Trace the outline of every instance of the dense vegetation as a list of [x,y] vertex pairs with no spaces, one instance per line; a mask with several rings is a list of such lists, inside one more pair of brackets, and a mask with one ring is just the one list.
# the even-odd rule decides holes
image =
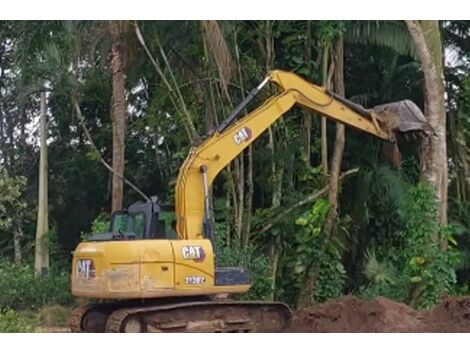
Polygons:
[[[71,252],[83,236],[105,227],[111,211],[143,198],[102,165],[104,160],[147,195],[157,195],[164,203],[172,203],[177,173],[191,146],[200,142],[263,78],[268,70],[276,68],[292,71],[320,85],[326,85],[365,107],[410,98],[425,111],[423,66],[405,22],[307,21],[70,22],[64,21],[0,22],[0,332],[4,321],[16,321],[12,310],[33,309],[52,303],[68,305],[73,302],[68,292]],[[465,294],[470,273],[470,153],[468,142],[470,134],[469,21],[440,21],[440,49],[444,56],[448,167],[441,165],[448,173],[445,195],[422,175],[423,155],[420,140],[399,139],[400,162],[389,163],[382,142],[347,128],[344,148],[336,125],[329,121],[323,138],[320,118],[295,107],[229,166],[215,181],[212,198],[220,265],[242,264],[252,270],[255,284],[248,298],[274,298],[295,306],[310,304],[349,293],[367,297],[382,295],[420,307],[431,307],[443,293]],[[39,146],[38,141],[40,92],[47,92],[48,185],[50,270],[45,277],[34,278],[34,253],[38,195]],[[248,109],[261,104],[268,95],[266,90]],[[448,201],[447,220],[441,216],[444,201]],[[339,181],[333,190],[335,167]],[[332,200],[339,198],[332,212]]]

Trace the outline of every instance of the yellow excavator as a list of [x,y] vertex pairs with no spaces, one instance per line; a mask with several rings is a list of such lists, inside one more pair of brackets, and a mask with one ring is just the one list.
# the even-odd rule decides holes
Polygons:
[[[158,199],[133,204],[127,209],[113,213],[109,232],[95,235],[78,245],[73,254],[72,277],[72,294],[77,297],[96,299],[102,302],[78,307],[73,310],[70,323],[72,332],[279,332],[289,324],[291,312],[288,306],[280,302],[232,300],[229,295],[247,292],[252,284],[248,271],[243,268],[221,267],[216,266],[214,232],[210,213],[209,190],[216,176],[236,157],[284,114],[296,104],[341,123],[390,143],[395,143],[397,133],[433,133],[422,113],[415,104],[407,100],[367,109],[329,91],[306,81],[294,73],[275,70],[268,75],[200,145],[192,148],[181,168],[177,179],[174,210],[159,203]],[[278,91],[261,106],[244,117],[237,119],[253,98],[270,82],[276,84]]]

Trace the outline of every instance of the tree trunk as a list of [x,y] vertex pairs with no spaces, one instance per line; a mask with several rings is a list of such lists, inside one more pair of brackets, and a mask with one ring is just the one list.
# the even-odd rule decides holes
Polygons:
[[41,93],[41,108],[40,131],[40,155],[39,178],[39,186],[38,205],[37,222],[35,248],[35,272],[36,276],[46,275],[49,268],[48,231],[49,231],[48,224],[48,173],[47,150],[47,137],[46,133],[47,129],[46,124],[47,117],[46,100],[45,93]]
[[435,133],[429,137],[424,139],[422,144],[421,163],[421,177],[435,188],[439,203],[439,212],[438,217],[439,223],[444,224],[447,222],[447,182],[448,178],[446,134],[446,119],[443,70],[442,57],[442,43],[438,21],[406,21],[411,36],[417,51],[418,56],[421,62],[425,83],[425,89],[426,113],[428,121],[433,128]]
[[270,250],[270,255],[272,262],[272,276],[271,281],[270,294],[269,299],[271,300],[275,300],[277,274],[279,266],[280,252],[276,247],[280,245],[279,242],[276,237],[276,238],[272,239],[272,244]]
[[[336,127],[335,144],[331,163],[328,194],[329,208],[325,223],[324,230],[326,234],[330,235],[335,229],[337,221],[338,197],[339,177],[341,169],[342,158],[345,144],[345,126],[337,122]],[[339,37],[335,42],[334,55],[335,68],[334,71],[334,89],[336,93],[342,96],[345,96],[344,76],[344,61],[343,38]]]
[[[323,231],[329,237],[335,228],[337,218],[338,198],[338,189],[342,158],[345,142],[345,126],[337,122],[336,127],[335,143],[328,182],[329,211],[325,220]],[[343,40],[340,36],[335,42],[334,55],[334,61],[328,71],[328,56],[329,54],[328,45],[325,45],[322,63],[323,67],[322,69],[323,85],[329,89],[330,83],[330,70],[333,74],[335,90],[338,94],[344,96],[345,92],[344,85],[344,67]],[[312,304],[314,290],[318,274],[318,267],[312,267],[306,275],[303,288],[298,299],[298,304],[299,308],[308,306]],[[326,119],[322,117],[322,164],[325,175],[328,175],[328,157],[327,146]],[[324,125],[323,120],[326,120]]]
[[235,233],[240,244],[242,242],[242,237],[244,214],[244,206],[245,202],[244,195],[244,183],[245,185],[244,178],[245,174],[244,169],[244,162],[243,153],[238,157],[234,160],[235,170],[236,183],[237,197],[238,198],[237,205],[237,209],[236,213],[237,217],[235,223]]
[[[303,113],[301,126],[302,132],[302,149],[301,153],[303,161],[306,163],[307,167],[310,167],[311,145],[312,114],[310,111],[303,110]],[[307,63],[308,69],[308,74],[311,75],[312,71],[312,67],[311,63],[312,59],[312,51],[311,44],[312,46],[311,26],[311,22],[309,19],[307,22],[307,36],[305,50],[305,58]]]
[[[272,192],[271,207],[279,207],[282,193],[282,182],[283,166],[277,163],[277,160],[275,156],[275,145],[273,127],[269,125],[268,130],[268,144],[267,146],[270,151],[271,157]],[[278,266],[278,262],[280,255],[280,250],[276,238],[272,237],[269,244],[268,252],[272,263],[271,272],[271,299],[274,299],[276,288],[276,281]],[[266,68],[266,72],[270,71],[273,65],[275,52],[274,43],[274,38],[272,29],[273,25],[273,21],[267,21],[266,24],[264,40],[265,39]]]
[[[325,176],[329,175],[328,174],[328,150],[327,127],[327,121],[324,115],[321,119],[321,158],[322,170]],[[329,49],[329,45],[325,44],[323,48],[322,63],[322,84],[326,87],[328,80],[328,67]]]
[[312,270],[311,272],[307,274],[305,279],[304,286],[299,295],[299,297],[297,301],[297,308],[300,309],[308,307],[312,305],[313,295],[313,290],[315,286],[316,278],[316,274],[317,270]]
[[[281,206],[282,192],[282,183],[284,172],[284,166],[282,163],[278,163],[275,155],[274,134],[271,128],[269,128],[269,142],[268,146],[271,151],[272,193],[272,197],[271,208],[277,208]],[[274,299],[276,291],[276,282],[280,252],[279,236],[272,236],[270,240],[269,249],[270,257],[272,262],[271,281],[271,294],[270,299]]]
[[456,138],[458,157],[460,160],[461,166],[458,175],[457,181],[460,185],[461,201],[465,202],[470,200],[470,150],[467,146],[467,144],[465,135],[464,130],[461,129],[457,131],[457,138]]
[[14,231],[13,237],[14,253],[14,262],[18,264],[22,261],[22,254],[21,241],[24,235],[21,227],[21,223],[19,221]]
[[6,137],[5,139],[4,132],[4,125],[3,110],[1,102],[0,103],[0,160],[5,160],[5,146],[4,148]]
[[250,145],[247,152],[248,156],[247,175],[247,191],[245,216],[243,236],[243,245],[247,246],[249,242],[251,229],[251,217],[253,205],[254,188],[253,173],[253,156],[252,145]]
[[[112,81],[112,109],[111,114],[113,130],[113,148],[112,167],[115,172],[120,175],[124,175],[125,163],[125,146],[127,107],[125,87],[125,44],[122,38],[123,28],[124,24],[118,21],[112,21],[110,24],[112,39],[111,57]],[[122,179],[113,174],[112,181],[112,211],[121,210],[123,205],[123,196],[124,184]]]

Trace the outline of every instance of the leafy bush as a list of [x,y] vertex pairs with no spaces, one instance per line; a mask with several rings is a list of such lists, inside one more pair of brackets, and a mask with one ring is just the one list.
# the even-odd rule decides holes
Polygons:
[[100,213],[92,222],[91,227],[89,232],[82,231],[81,235],[81,239],[82,241],[86,241],[91,235],[95,234],[108,232],[110,224],[109,214],[105,213]]
[[218,267],[241,267],[246,269],[250,272],[251,280],[253,284],[249,292],[238,296],[241,299],[264,299],[268,297],[271,292],[271,279],[269,258],[263,254],[261,250],[252,245],[242,246],[238,243],[234,241],[228,246],[223,236],[226,232],[223,224],[216,224],[216,258]]
[[34,332],[34,328],[35,322],[27,318],[21,316],[11,309],[5,310],[0,310],[0,333],[27,333]]
[[[328,299],[338,297],[341,295],[345,280],[345,270],[341,261],[341,251],[331,237],[323,233],[323,226],[328,209],[328,202],[324,199],[318,199],[311,208],[296,220],[296,224],[301,227],[296,236],[291,249],[293,252],[288,255],[288,260],[287,267],[294,279],[298,294],[308,295],[310,300],[317,302],[322,302]],[[313,287],[307,287],[306,283],[311,277],[315,278]]]
[[342,263],[341,262],[341,255],[337,249],[330,245],[324,252],[319,252],[317,257],[318,265],[318,274],[314,289],[313,296],[315,302],[324,302],[329,299],[340,297],[342,293],[345,282],[346,273]]
[[0,199],[0,230],[11,230],[14,225],[14,220],[27,206],[25,202],[21,198],[26,182],[26,177],[11,177],[4,169],[0,173],[0,194],[2,195]]
[[43,306],[47,304],[55,303],[63,305],[67,305],[73,302],[69,287],[70,283],[70,277],[68,273],[60,272],[56,270],[52,270],[47,276],[36,278],[34,273],[34,269],[28,264],[14,264],[3,260],[0,264],[0,292],[3,292],[0,296],[0,309],[21,309],[30,308],[35,309]]
[[[419,308],[428,308],[437,302],[441,295],[452,292],[456,281],[455,269],[459,261],[459,252],[450,245],[447,250],[442,249],[443,236],[447,236],[447,229],[440,229],[437,220],[438,202],[432,189],[421,183],[407,191],[406,203],[400,215],[403,230],[397,232],[394,236],[394,244],[385,249],[386,254],[379,260],[375,256],[370,256],[367,261],[365,273],[370,282],[360,290],[360,294],[365,297],[380,295],[405,302]],[[378,274],[381,269],[382,275]]]

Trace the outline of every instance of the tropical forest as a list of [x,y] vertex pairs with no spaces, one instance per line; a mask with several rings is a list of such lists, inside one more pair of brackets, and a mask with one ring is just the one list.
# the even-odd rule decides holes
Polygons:
[[[62,21],[0,21],[0,332],[191,331],[196,314],[214,320],[223,304],[246,309],[244,323],[218,319],[211,331],[252,331],[258,312],[247,303],[256,301],[284,322],[265,331],[326,332],[470,332],[470,21],[445,20],[369,21],[324,20]],[[179,322],[161,312],[161,305],[168,301],[179,307]]]

